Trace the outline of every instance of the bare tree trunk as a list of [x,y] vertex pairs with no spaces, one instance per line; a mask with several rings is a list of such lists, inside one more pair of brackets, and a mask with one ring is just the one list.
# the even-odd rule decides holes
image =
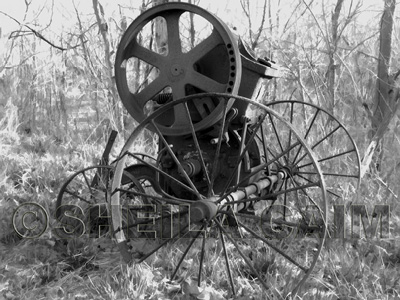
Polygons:
[[332,22],[331,27],[331,43],[328,47],[329,58],[329,62],[326,75],[327,87],[327,108],[329,112],[334,113],[335,99],[335,80],[336,66],[334,57],[337,49],[337,45],[339,38],[338,34],[339,18],[342,7],[344,0],[337,0],[334,12],[331,19]]
[[107,88],[110,94],[111,102],[113,109],[113,116],[116,121],[116,126],[120,131],[124,132],[124,127],[123,116],[118,99],[116,88],[113,81],[113,66],[111,62],[111,57],[110,44],[108,36],[108,26],[104,18],[104,13],[103,8],[100,3],[96,0],[92,0],[94,10],[96,18],[100,33],[101,33],[104,45],[104,53],[106,68],[106,74]]
[[385,3],[380,26],[379,50],[376,87],[375,104],[373,108],[372,135],[376,133],[383,120],[393,112],[395,101],[389,95],[393,87],[390,82],[389,73],[389,66],[391,55],[391,46],[395,6],[395,0],[384,0]]
[[[191,49],[194,48],[195,42],[195,36],[194,19],[194,14],[192,13],[189,14],[190,18],[190,35]],[[189,4],[193,4],[193,1],[191,0],[189,0]]]
[[[391,55],[391,43],[394,20],[395,0],[384,0],[385,3],[380,26],[380,35],[379,56],[377,72],[377,77],[375,103],[373,111],[371,129],[372,137],[369,145],[363,157],[361,169],[361,178],[365,175],[371,164],[376,150],[379,149],[379,146],[399,106],[399,86],[394,83],[400,73],[398,71],[395,75],[389,76],[389,66]],[[375,163],[378,170],[379,170],[379,161]]]
[[[158,54],[159,53],[163,53],[165,50],[168,43],[167,37],[168,37],[165,21],[163,19],[157,18],[155,24],[155,41]],[[167,0],[154,0],[153,5],[154,3],[154,6],[170,2]]]

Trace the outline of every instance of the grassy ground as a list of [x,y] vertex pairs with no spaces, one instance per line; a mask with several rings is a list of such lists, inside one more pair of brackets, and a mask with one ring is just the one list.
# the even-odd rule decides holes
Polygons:
[[[179,247],[167,248],[140,265],[126,266],[122,261],[117,248],[110,239],[78,239],[65,242],[54,237],[51,230],[54,223],[53,215],[57,194],[63,182],[74,172],[86,166],[97,163],[104,146],[84,141],[59,141],[40,135],[21,135],[14,131],[7,129],[0,132],[1,147],[0,156],[0,250],[0,299],[268,299],[280,299],[277,287],[286,275],[275,259],[268,261],[267,269],[270,288],[268,292],[263,291],[256,279],[248,275],[249,271],[241,259],[232,260],[233,267],[243,276],[234,278],[237,285],[237,295],[233,296],[228,292],[229,285],[219,244],[214,240],[207,241],[209,249],[206,259],[205,272],[207,279],[199,290],[194,280],[196,276],[193,266],[200,259],[195,251],[190,252],[178,280],[170,283],[166,275],[179,257]],[[328,239],[313,274],[306,283],[297,299],[400,299],[400,241],[395,234],[399,232],[400,213],[393,197],[383,202],[383,191],[369,178],[362,185],[362,198],[369,204],[391,204],[391,239]],[[19,238],[13,228],[12,217],[15,209],[28,202],[39,203],[48,213],[49,227],[39,239]],[[254,246],[252,251],[265,256],[259,247]],[[289,249],[287,254],[296,255],[296,249]],[[39,219],[35,223],[38,227],[43,226],[43,221]]]

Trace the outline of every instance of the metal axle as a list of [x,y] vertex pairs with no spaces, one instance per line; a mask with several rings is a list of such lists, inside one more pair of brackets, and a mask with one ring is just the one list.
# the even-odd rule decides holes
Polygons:
[[[207,222],[214,218],[220,208],[230,202],[242,200],[252,195],[259,193],[263,190],[272,186],[279,181],[283,180],[289,176],[287,168],[283,168],[275,174],[266,177],[260,180],[227,195],[222,202],[218,203],[217,201],[217,197],[213,197],[208,199],[203,199],[192,203],[190,207],[190,222],[194,224],[194,223],[198,223]],[[233,204],[234,210],[238,211],[244,207],[244,203],[240,203],[239,205]],[[242,207],[239,206],[242,204]]]

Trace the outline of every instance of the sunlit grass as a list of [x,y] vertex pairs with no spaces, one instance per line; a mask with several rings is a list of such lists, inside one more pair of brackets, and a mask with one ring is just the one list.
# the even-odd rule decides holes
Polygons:
[[[190,295],[204,295],[210,299],[266,299],[266,295],[278,299],[292,288],[291,281],[296,271],[276,254],[256,240],[247,241],[243,248],[244,253],[250,257],[257,270],[264,272],[270,290],[265,291],[243,259],[236,253],[232,243],[227,242],[231,268],[235,275],[236,296],[232,295],[221,245],[216,237],[207,239],[201,286],[197,288],[200,240],[193,245],[173,282],[170,277],[187,244],[188,240],[168,245],[141,264],[128,266],[122,262],[117,246],[109,239],[80,239],[63,241],[55,238],[51,231],[54,220],[54,202],[61,185],[72,174],[82,168],[97,163],[105,146],[96,142],[83,144],[73,141],[61,143],[54,138],[42,135],[21,135],[13,128],[11,120],[0,132],[1,147],[0,154],[0,215],[1,233],[0,294],[6,299],[31,299],[35,298],[68,299],[189,299]],[[298,299],[398,299],[400,289],[400,244],[395,235],[399,232],[400,216],[394,196],[387,198],[388,192],[371,177],[363,183],[362,197],[367,205],[386,203],[391,205],[391,227],[392,239],[353,240],[349,238],[342,240],[328,239],[314,271],[299,294]],[[15,233],[12,226],[12,216],[15,209],[25,202],[37,202],[47,210],[50,218],[48,231],[39,239],[20,239]],[[300,244],[288,249],[287,254],[294,256],[302,254]],[[139,151],[149,148],[148,141],[144,140],[138,145]]]

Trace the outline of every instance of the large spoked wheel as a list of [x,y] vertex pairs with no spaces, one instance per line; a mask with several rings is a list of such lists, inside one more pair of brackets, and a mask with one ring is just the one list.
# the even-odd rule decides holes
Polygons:
[[[139,16],[128,28],[122,38],[116,54],[115,69],[116,82],[119,94],[124,105],[137,122],[143,121],[148,114],[157,107],[160,103],[156,101],[158,95],[162,93],[162,102],[180,99],[188,95],[203,92],[222,92],[236,94],[240,85],[241,75],[241,61],[237,42],[227,26],[216,17],[205,10],[186,3],[168,3],[151,8]],[[224,107],[219,103],[214,103],[211,98],[203,97],[192,103],[189,107],[193,118],[201,121],[196,123],[196,129],[202,129],[212,125],[220,119]],[[176,105],[168,114],[168,118],[157,121],[158,128],[165,134],[178,135],[188,133],[188,125],[179,116],[185,113],[183,105]],[[194,26],[194,22],[202,27],[201,39],[187,40],[189,35],[193,35],[193,32],[187,32],[189,27]],[[160,45],[153,41],[155,29],[157,33],[166,32],[167,40]],[[228,101],[230,107],[234,101]],[[218,64],[218,68],[213,67]]]
[[[347,130],[338,119],[325,110],[313,104],[300,101],[288,101],[276,101],[264,104],[278,113],[287,121],[294,126],[299,134],[313,151],[317,158],[325,179],[329,200],[337,204],[341,201],[351,201],[359,186],[360,182],[360,159],[357,147],[354,141]],[[301,177],[309,173],[305,170],[309,163],[303,162],[304,156],[297,154],[291,157],[287,157],[291,163],[298,165],[299,170],[298,175]],[[288,140],[281,140],[280,143],[284,146],[288,144]]]
[[[311,274],[317,263],[326,236],[327,212],[326,193],[323,175],[312,151],[289,123],[272,110],[246,98],[224,94],[207,94],[223,106],[223,117],[220,123],[206,131],[195,131],[195,124],[190,125],[190,133],[177,139],[163,135],[156,121],[158,117],[177,105],[185,108],[183,116],[188,124],[192,124],[189,108],[191,102],[205,95],[193,95],[166,105],[145,119],[132,134],[123,149],[117,164],[112,186],[111,209],[114,236],[126,261],[137,263],[147,261],[157,265],[163,265],[172,280],[192,277],[199,284],[211,284],[215,280],[222,281],[219,286],[225,286],[228,294],[236,294],[245,280],[251,281],[256,287],[254,293],[263,298],[273,295],[294,295]],[[130,192],[121,187],[122,173],[131,160],[138,160],[135,150],[135,141],[148,131],[154,132],[153,137],[159,144],[157,165],[148,164],[161,188],[158,192],[145,194],[134,191]],[[148,202],[162,204],[131,218],[121,212],[130,210],[128,195],[134,202],[136,197],[149,198]],[[229,102],[231,98],[248,106],[248,118],[241,123],[230,118]],[[297,152],[304,160],[306,173],[299,176],[298,166],[291,163],[288,157],[294,157]],[[133,231],[148,234],[139,240]],[[290,143],[283,145],[281,141],[287,139]]]

